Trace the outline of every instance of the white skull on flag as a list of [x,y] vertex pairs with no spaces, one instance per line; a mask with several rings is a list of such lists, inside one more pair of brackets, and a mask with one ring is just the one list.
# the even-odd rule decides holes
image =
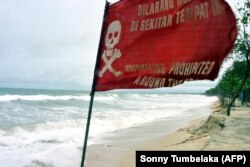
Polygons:
[[106,36],[105,37],[105,45],[107,49],[113,49],[115,45],[119,42],[121,31],[121,26],[120,21],[116,20],[117,21],[114,21],[109,25]]
[[108,70],[117,77],[118,76],[122,75],[122,72],[120,71],[115,70],[112,66],[112,63],[117,59],[121,57],[121,53],[119,49],[115,48],[115,45],[119,43],[121,32],[121,25],[120,21],[117,20],[110,23],[105,37],[105,43],[106,49],[102,54],[102,56],[101,56],[105,64],[105,66],[99,71],[98,76],[101,77],[102,77],[104,73]]

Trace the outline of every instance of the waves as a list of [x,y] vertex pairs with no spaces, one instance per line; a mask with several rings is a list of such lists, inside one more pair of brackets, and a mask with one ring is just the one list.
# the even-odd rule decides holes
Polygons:
[[79,119],[77,120],[69,120],[57,122],[51,122],[35,124],[31,124],[23,126],[18,126],[10,129],[4,130],[0,130],[0,144],[3,145],[8,146],[12,146],[16,145],[17,147],[21,147],[24,145],[26,145],[38,143],[43,143],[50,142],[61,143],[65,141],[71,137],[69,136],[78,136],[81,141],[82,136],[82,132],[84,128],[84,124],[86,122],[80,119]]
[[[73,94],[62,93],[40,92],[27,95],[14,92],[17,94],[0,94],[0,160],[1,166],[10,167],[38,166],[36,164],[42,164],[49,167],[54,166],[66,167],[71,166],[79,166],[86,122],[88,106],[90,97],[87,93],[71,93]],[[166,120],[172,120],[179,117],[206,114],[210,112],[203,109],[194,110],[194,108],[205,106],[209,111],[208,105],[217,100],[215,97],[207,97],[199,95],[179,95],[140,93],[97,93],[95,97],[95,101],[93,110],[88,145],[104,143],[108,135],[112,135],[119,130],[140,126],[152,122]],[[74,164],[71,163],[74,158]]]
[[[78,96],[65,95],[59,96],[41,95],[1,95],[0,98],[0,102],[15,101],[19,100],[28,101],[63,101],[74,100],[78,100],[89,101],[90,99],[90,97],[88,95]],[[95,100],[100,101],[107,101],[114,100],[115,97],[111,96],[102,96],[100,97],[96,97]]]
[[[81,148],[83,141],[84,121],[79,119],[80,120],[70,120],[58,122],[49,122],[42,124],[34,124],[28,125],[21,127],[20,126],[6,130],[0,130],[0,160],[1,166],[7,167],[42,166],[46,167],[59,166],[64,167],[75,166],[79,166],[81,154],[81,150],[78,148]],[[33,163],[37,161],[37,160],[45,165],[38,165]],[[71,162],[71,165],[67,164]],[[63,156],[63,161],[61,160]]]

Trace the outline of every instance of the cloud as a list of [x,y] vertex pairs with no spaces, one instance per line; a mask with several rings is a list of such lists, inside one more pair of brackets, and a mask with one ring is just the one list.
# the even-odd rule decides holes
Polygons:
[[[11,87],[62,88],[89,89],[92,82],[93,72],[99,40],[104,9],[105,1],[95,0],[90,1],[84,0],[8,0],[0,2],[0,86]],[[110,2],[115,2],[118,0],[113,0]]]
[[5,85],[14,85],[15,82],[18,85],[24,85],[24,84],[36,86],[42,85],[46,88],[56,84],[67,85],[78,85],[80,89],[85,85],[91,85],[93,72],[98,44],[104,4],[97,0],[90,1],[74,0],[35,0],[11,0],[0,2],[0,65],[0,86]]

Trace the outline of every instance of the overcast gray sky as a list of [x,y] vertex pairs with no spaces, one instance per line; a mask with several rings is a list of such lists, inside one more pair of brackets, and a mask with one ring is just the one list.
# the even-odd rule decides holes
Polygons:
[[[85,89],[89,90],[92,82],[93,73],[101,26],[105,0],[93,0],[89,1],[85,0],[0,0],[0,87],[44,88],[59,89]],[[198,82],[186,85],[198,87],[209,87],[212,82]],[[231,4],[236,3],[232,0],[228,0]],[[108,0],[111,2],[115,2],[115,0]]]

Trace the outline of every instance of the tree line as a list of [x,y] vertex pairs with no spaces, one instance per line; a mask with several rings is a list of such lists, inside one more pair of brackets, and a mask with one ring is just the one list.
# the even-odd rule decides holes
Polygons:
[[245,103],[250,101],[250,23],[250,0],[245,0],[243,4],[238,4],[238,8],[237,8],[239,16],[237,20],[238,28],[238,36],[236,40],[232,56],[230,57],[233,61],[233,64],[228,68],[219,81],[215,88],[206,91],[206,95],[215,95],[219,96],[222,101],[226,98],[230,99],[229,100],[229,104],[227,106],[227,115],[230,115],[231,108],[238,97],[242,101],[240,102]]

